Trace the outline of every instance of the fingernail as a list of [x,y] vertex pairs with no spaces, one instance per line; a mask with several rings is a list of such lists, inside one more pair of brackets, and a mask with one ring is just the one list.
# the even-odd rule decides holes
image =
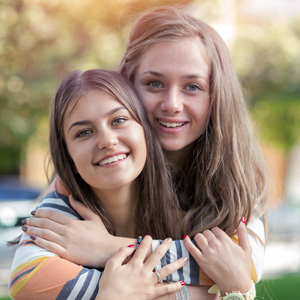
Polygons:
[[22,220],[22,224],[25,224],[23,225],[27,224],[27,219],[23,219],[25,220]]
[[130,248],[135,248],[135,245],[132,244],[132,245],[127,246]]
[[26,226],[22,226],[22,230],[25,232],[26,232],[28,228]]
[[181,286],[182,286],[186,285],[185,281],[180,281]]
[[172,241],[172,239],[170,238],[166,238],[166,241],[169,243],[173,242]]
[[152,236],[150,235],[146,235],[148,236],[152,238]]
[[36,240],[36,236],[35,235],[31,235],[30,237],[32,240]]
[[182,259],[184,263],[188,262],[190,260],[186,257],[183,257]]
[[183,239],[185,239],[187,236],[188,235],[184,235]]
[[244,216],[241,221],[242,222],[245,224],[246,222],[246,220]]
[[35,216],[36,212],[36,210],[35,210],[31,212],[31,215]]

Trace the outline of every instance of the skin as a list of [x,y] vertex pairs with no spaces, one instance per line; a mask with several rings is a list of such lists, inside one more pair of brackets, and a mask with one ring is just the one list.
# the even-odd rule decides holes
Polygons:
[[[170,162],[181,167],[186,158],[191,155],[195,140],[202,135],[206,128],[210,113],[209,84],[210,67],[204,45],[198,37],[188,37],[175,42],[162,42],[150,46],[141,58],[134,82],[145,108],[151,124],[157,134]],[[136,239],[125,239],[109,236],[100,219],[77,202],[71,199],[71,204],[81,215],[86,221],[69,220],[65,218],[61,219],[59,214],[39,210],[36,215],[40,218],[28,219],[28,225],[40,227],[29,227],[28,231],[39,236],[34,242],[53,252],[67,256],[73,261],[83,263],[83,243],[79,245],[72,235],[87,237],[86,233],[89,232],[88,241],[84,244],[90,244],[89,250],[91,253],[91,245],[95,244],[93,255],[90,256],[93,261],[84,261],[88,265],[104,265],[106,261],[118,248],[120,244],[136,243]],[[244,229],[238,231],[241,242],[238,246],[220,229],[214,229],[195,236],[196,243],[201,250],[197,252],[191,245],[189,238],[185,239],[185,245],[202,269],[216,282],[220,285],[222,291],[232,291],[237,287],[242,292],[250,290],[251,284],[250,278],[251,264],[251,251],[245,225],[241,225]],[[190,289],[194,299],[214,299],[214,297],[207,294],[207,287],[196,288],[192,287]],[[110,241],[100,249],[101,240]],[[239,266],[238,277],[233,273]],[[231,266],[229,270],[223,266]],[[175,296],[166,299],[175,299]],[[148,255],[152,252],[149,248]],[[233,281],[227,280],[232,277]]]
[[116,230],[116,235],[128,237],[134,236],[134,230],[133,215],[134,207],[138,185],[137,178],[144,166],[146,158],[146,147],[143,129],[140,124],[136,122],[127,109],[122,104],[107,93],[100,91],[92,90],[78,101],[73,100],[69,105],[65,115],[64,126],[64,132],[66,144],[77,171],[81,176],[91,187],[112,219]]
[[206,128],[209,116],[210,105],[209,90],[209,81],[210,69],[205,48],[199,37],[190,37],[174,41],[157,43],[150,46],[142,57],[141,62],[137,70],[135,78],[135,85],[141,98],[151,124],[154,130],[157,134],[164,149],[174,162],[181,165],[185,159],[186,155],[192,151],[194,141],[202,135]]
[[[155,299],[163,299],[164,295],[173,293],[181,288],[185,283],[181,281],[174,284],[162,284],[158,282],[158,276],[153,270],[158,261],[162,258],[171,245],[172,239],[166,239],[159,248],[148,257],[147,256],[148,249],[151,244],[152,240],[151,236],[146,236],[143,240],[135,254],[127,264],[122,264],[127,257],[133,253],[135,246],[131,245],[121,248],[107,263],[103,274],[99,283],[99,293],[96,298],[98,300],[105,300],[109,299],[113,300],[126,299],[140,300]],[[187,258],[183,258],[159,270],[160,277],[162,279],[181,267],[187,262]]]

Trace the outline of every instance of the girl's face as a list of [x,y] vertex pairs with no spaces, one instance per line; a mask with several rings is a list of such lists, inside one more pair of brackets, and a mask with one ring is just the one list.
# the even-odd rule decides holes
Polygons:
[[164,149],[169,152],[178,152],[179,155],[184,152],[186,148],[202,135],[205,130],[209,117],[210,109],[209,86],[210,67],[204,45],[198,37],[190,37],[179,40],[157,43],[150,46],[142,57],[138,68],[135,75],[135,84],[142,100],[151,124],[158,136]]
[[78,101],[72,100],[68,106],[65,114],[64,127],[64,132],[66,144],[71,157],[73,160],[75,169],[88,184],[91,185],[95,192],[107,190],[116,190],[132,183],[138,176],[141,172],[144,166],[146,158],[146,147],[143,129],[139,123],[138,124],[123,104],[104,91],[92,90]]

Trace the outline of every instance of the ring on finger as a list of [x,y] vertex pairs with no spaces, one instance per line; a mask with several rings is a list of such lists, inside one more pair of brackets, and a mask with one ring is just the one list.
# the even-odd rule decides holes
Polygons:
[[155,271],[158,278],[158,282],[162,282],[160,274],[159,275],[158,271]]

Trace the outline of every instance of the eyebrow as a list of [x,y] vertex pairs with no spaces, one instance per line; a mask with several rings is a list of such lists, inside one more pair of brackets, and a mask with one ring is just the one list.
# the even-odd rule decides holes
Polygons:
[[[106,113],[105,113],[104,117],[107,117],[114,114],[115,113],[120,110],[124,110],[128,111],[126,107],[124,106],[119,106],[117,107],[116,107]],[[72,123],[68,129],[68,133],[73,127],[77,126],[80,126],[92,123],[88,120],[82,120],[80,121],[79,121]]]
[[[151,75],[163,78],[166,77],[164,74],[154,71],[153,71],[149,70],[151,71],[146,71],[141,74],[143,76],[148,74],[152,74]],[[206,80],[205,76],[198,74],[189,74],[184,76],[183,77],[183,78],[190,79],[192,79],[197,78]]]

